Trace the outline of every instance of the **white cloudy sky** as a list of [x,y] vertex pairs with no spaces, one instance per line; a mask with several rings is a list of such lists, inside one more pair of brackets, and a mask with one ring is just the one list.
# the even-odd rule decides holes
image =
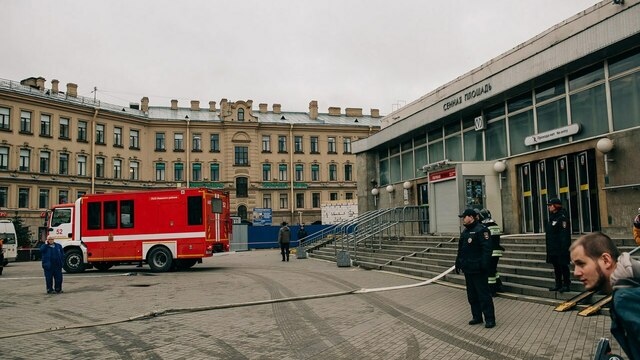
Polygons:
[[94,85],[98,88],[98,99],[123,106],[148,95],[151,105],[168,106],[171,99],[178,99],[181,106],[189,106],[189,100],[200,100],[202,108],[225,97],[231,101],[253,99],[255,109],[259,103],[281,103],[283,111],[307,111],[309,101],[317,99],[321,113],[331,106],[363,108],[366,115],[371,107],[387,114],[402,104],[410,102],[600,1],[593,0],[275,0],[56,0],[2,0],[0,78],[18,81],[31,76],[41,76],[48,80],[59,79],[63,91],[67,82],[77,83],[79,95],[90,96]]

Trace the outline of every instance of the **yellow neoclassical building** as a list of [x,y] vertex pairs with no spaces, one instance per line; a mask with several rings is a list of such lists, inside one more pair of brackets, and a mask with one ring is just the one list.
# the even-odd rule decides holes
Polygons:
[[153,188],[206,187],[224,190],[231,194],[232,214],[251,222],[254,208],[271,209],[274,225],[281,221],[310,223],[319,220],[321,203],[332,200],[356,199],[357,172],[351,143],[379,131],[381,118],[377,108],[365,116],[361,108],[328,107],[328,113],[319,113],[317,101],[309,102],[309,112],[286,112],[277,104],[259,104],[258,109],[253,109],[253,101],[210,101],[205,108],[196,100],[184,107],[173,99],[168,107],[150,106],[147,96],[125,108],[78,95],[76,84],[68,83],[65,90],[59,89],[59,80],[52,80],[49,88],[44,78],[36,77],[17,81],[0,79],[0,217],[13,217],[17,211],[35,235],[43,236],[43,212],[54,204],[70,202],[87,193],[120,192]]

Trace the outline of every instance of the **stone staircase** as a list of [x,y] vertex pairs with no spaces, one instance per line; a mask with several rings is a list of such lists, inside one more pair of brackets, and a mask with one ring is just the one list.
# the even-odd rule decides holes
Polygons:
[[[386,239],[372,249],[360,246],[355,250],[349,250],[353,264],[362,268],[382,270],[424,278],[432,278],[448,269],[454,264],[457,251],[458,239],[444,236],[405,236],[398,239]],[[505,249],[504,254],[499,263],[498,268],[503,285],[504,292],[540,298],[556,300],[566,300],[585,290],[580,281],[574,280],[571,285],[571,291],[566,293],[552,292],[547,289],[555,285],[553,270],[551,265],[545,263],[546,255],[544,235],[502,235],[501,244]],[[332,261],[336,261],[335,253],[338,249],[330,242],[321,247],[309,250],[309,257]],[[621,251],[631,251],[636,245],[632,239],[614,239]],[[464,275],[451,273],[442,280],[450,283],[464,285]]]

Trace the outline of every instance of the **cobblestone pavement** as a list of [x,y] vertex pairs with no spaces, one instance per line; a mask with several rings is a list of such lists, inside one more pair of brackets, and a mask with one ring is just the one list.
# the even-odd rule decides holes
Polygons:
[[[153,317],[148,319],[4,338],[0,338],[0,359],[57,359],[80,358],[121,359],[562,359],[591,359],[599,337],[609,337],[609,316],[578,317],[576,312],[555,313],[550,306],[501,298],[495,299],[497,326],[491,330],[479,325],[469,327],[470,312],[464,290],[433,284],[408,289],[281,302]],[[91,270],[81,274],[65,274],[62,295],[46,295],[39,262],[11,263],[0,278],[0,336],[43,329],[121,320],[160,310],[240,303],[415,283],[419,281],[387,273],[349,268],[339,268],[333,263],[310,259],[281,262],[279,253],[273,249],[215,256],[187,271],[153,274],[147,268],[117,267],[103,273]],[[614,351],[621,352],[614,341]],[[138,276],[123,276],[133,272]]]

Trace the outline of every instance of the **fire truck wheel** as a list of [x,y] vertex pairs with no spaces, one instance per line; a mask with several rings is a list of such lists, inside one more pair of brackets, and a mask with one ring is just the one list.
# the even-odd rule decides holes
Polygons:
[[179,259],[181,260],[177,260],[177,265],[179,269],[188,269],[192,267],[196,264],[198,260],[196,259]]
[[71,249],[65,252],[65,257],[63,267],[67,273],[79,273],[84,271],[85,269],[83,262],[83,258],[82,253],[79,249]]
[[173,261],[171,253],[166,247],[160,246],[152,249],[149,254],[147,261],[150,267],[153,272],[165,272],[170,270],[172,266]]
[[94,263],[93,266],[99,271],[106,271],[112,267],[113,265],[113,264],[105,262],[100,262],[98,263]]

